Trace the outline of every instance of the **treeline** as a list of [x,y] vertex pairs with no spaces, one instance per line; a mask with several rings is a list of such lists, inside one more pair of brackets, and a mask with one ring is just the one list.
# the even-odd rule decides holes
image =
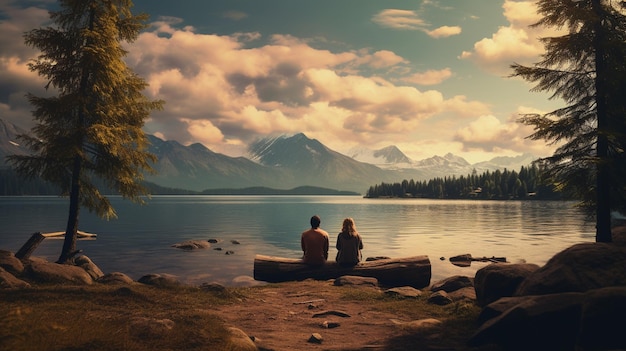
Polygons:
[[468,176],[452,176],[422,181],[404,180],[399,183],[383,183],[369,187],[365,197],[370,198],[420,198],[443,199],[535,199],[548,200],[563,199],[563,194],[557,191],[553,185],[542,182],[540,169],[534,165],[522,167],[519,172],[506,170],[487,171],[479,175],[475,170]]

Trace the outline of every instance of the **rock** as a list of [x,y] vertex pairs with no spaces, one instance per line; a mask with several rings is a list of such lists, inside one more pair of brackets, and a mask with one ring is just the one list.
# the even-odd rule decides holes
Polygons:
[[496,317],[502,314],[508,310],[523,302],[525,299],[525,297],[503,297],[485,306],[482,310],[478,318],[478,323],[482,324],[488,320]]
[[509,296],[513,296],[516,290],[524,279],[539,269],[539,266],[534,264],[518,264],[496,263],[485,266],[478,270],[475,276],[474,283],[476,299],[479,306],[485,306],[497,300],[502,297]]
[[227,293],[227,291],[226,287],[218,283],[214,282],[210,283],[203,283],[200,285],[200,289],[204,291],[208,291],[218,293]]
[[556,254],[546,264],[529,275],[519,286],[514,295],[520,296],[549,294],[567,292],[582,292],[605,287],[626,285],[626,247],[607,243],[582,243],[570,247]]
[[221,242],[221,240],[217,239],[208,239],[207,241],[212,244]]
[[442,321],[432,318],[427,318],[425,319],[415,320],[407,322],[402,321],[395,319],[390,319],[394,324],[402,326],[404,328],[409,328],[413,331],[424,331],[440,325]]
[[3,250],[0,250],[0,268],[4,268],[7,272],[15,276],[18,276],[22,274],[24,270],[24,266],[22,262],[17,258],[16,258],[12,252]]
[[340,326],[340,324],[339,322],[331,321],[325,321],[320,324],[320,327],[327,329],[331,329],[336,328]]
[[439,305],[444,306],[442,305],[447,305],[453,302],[453,301],[445,291],[441,290],[440,290],[431,294],[427,301],[432,304]]
[[93,283],[92,277],[82,268],[74,265],[53,263],[41,260],[31,260],[25,269],[25,274],[31,279],[37,282],[46,283],[75,284],[82,284],[89,285]]
[[239,241],[235,240],[231,240],[231,243],[235,245],[239,245],[241,243]]
[[462,288],[449,293],[448,294],[448,295],[452,300],[456,302],[457,301],[469,300],[474,301],[476,300],[476,294],[475,290],[473,286],[467,286],[469,287]]
[[442,290],[448,293],[455,291],[462,288],[469,287],[473,287],[474,285],[472,279],[466,276],[457,275],[442,280],[431,285],[431,291],[435,292],[441,290]]
[[231,250],[229,250],[224,253],[227,255],[231,255],[235,254],[235,252]]
[[578,337],[578,350],[626,350],[626,338],[624,334],[626,323],[626,287],[610,287],[606,288],[589,291],[583,304]]
[[259,350],[252,339],[245,332],[238,328],[234,327],[228,327],[229,336],[226,344],[225,351],[257,351]]
[[173,243],[172,247],[178,248],[186,250],[201,249],[205,249],[210,247],[211,245],[208,241],[200,240],[189,240],[180,243],[174,244]]
[[378,280],[373,277],[369,277],[355,276],[347,275],[339,277],[334,280],[334,285],[337,286],[367,286],[378,287]]
[[469,342],[469,346],[476,346],[495,343],[507,350],[573,350],[579,325],[579,321],[581,313],[581,304],[584,299],[584,293],[562,293],[538,296],[526,296],[515,305],[507,310],[502,314],[485,322],[472,337]]
[[105,275],[100,269],[89,257],[83,255],[78,257],[74,260],[74,264],[82,268],[91,276],[93,280],[97,280]]
[[30,284],[16,277],[1,267],[0,268],[0,289],[7,289],[26,288],[30,287]]
[[175,276],[168,274],[149,274],[141,277],[137,282],[149,285],[161,287],[168,287],[179,286],[182,284],[177,280]]
[[417,298],[422,296],[422,291],[419,290],[409,286],[405,286],[403,287],[397,287],[388,289],[383,292],[386,294],[402,298]]
[[123,273],[119,272],[114,272],[112,273],[106,274],[96,280],[99,283],[110,285],[117,284],[122,284],[129,285],[135,283],[134,280],[127,275]]
[[311,343],[321,344],[323,340],[323,338],[321,334],[317,333],[314,333],[309,337],[308,342]]
[[173,321],[169,319],[159,319],[143,317],[133,317],[130,322],[131,327],[130,329],[133,334],[137,337],[143,339],[148,339],[161,338],[165,337],[164,333],[165,334],[171,330],[175,325]]

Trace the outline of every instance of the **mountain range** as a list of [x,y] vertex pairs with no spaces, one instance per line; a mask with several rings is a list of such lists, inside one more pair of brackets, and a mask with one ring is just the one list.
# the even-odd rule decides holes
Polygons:
[[[157,173],[146,176],[146,180],[165,187],[199,191],[210,189],[261,187],[280,189],[289,189],[302,186],[309,186],[365,193],[370,186],[386,182],[399,182],[405,179],[424,180],[440,177],[466,175],[475,170],[480,173],[504,168],[516,170],[531,163],[536,158],[528,154],[515,157],[498,157],[489,161],[471,164],[461,157],[449,153],[443,156],[436,156],[418,161],[412,160],[394,145],[372,151],[364,147],[351,150],[346,155],[330,149],[317,140],[309,138],[303,133],[294,134],[263,138],[249,144],[247,157],[233,157],[214,152],[198,143],[185,146],[174,140],[164,140],[152,135],[148,136],[151,143],[149,151],[157,156],[158,161],[153,166]],[[0,168],[8,167],[4,156],[12,154],[28,154],[28,150],[18,143],[16,135],[27,131],[0,119]]]

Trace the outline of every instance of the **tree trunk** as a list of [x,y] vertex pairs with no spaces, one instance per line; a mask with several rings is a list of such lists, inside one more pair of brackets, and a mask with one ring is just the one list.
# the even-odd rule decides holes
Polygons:
[[301,259],[294,259],[260,255],[256,255],[254,262],[254,279],[262,281],[273,282],[298,281],[310,278],[321,280],[334,279],[344,275],[351,275],[377,278],[380,284],[388,287],[403,286],[410,286],[419,289],[429,286],[431,277],[431,265],[427,255],[393,259],[385,259],[363,262],[353,267],[343,267],[334,262],[327,262],[322,266],[313,266],[303,263]]
[[74,161],[74,168],[72,174],[70,197],[69,211],[63,247],[57,263],[66,263],[71,257],[72,253],[76,251],[76,241],[77,237],[80,202],[80,174],[82,165],[82,161],[81,157],[77,155]]
[[601,0],[592,0],[592,6],[596,15],[595,22],[595,35],[594,40],[595,62],[595,67],[596,75],[595,79],[597,124],[597,135],[596,155],[597,159],[596,168],[596,242],[612,242],[610,210],[611,212],[611,198],[608,150],[608,132],[611,128],[609,121],[607,101],[607,93],[608,68],[605,59],[605,46],[604,29],[601,19],[605,18]]

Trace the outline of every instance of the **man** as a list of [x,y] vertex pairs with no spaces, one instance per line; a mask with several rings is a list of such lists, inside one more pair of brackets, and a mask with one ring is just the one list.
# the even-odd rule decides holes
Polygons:
[[303,260],[304,263],[315,265],[323,265],[328,258],[329,242],[329,234],[320,227],[321,220],[319,216],[316,215],[310,218],[311,229],[303,232],[301,236],[301,247],[304,253]]

